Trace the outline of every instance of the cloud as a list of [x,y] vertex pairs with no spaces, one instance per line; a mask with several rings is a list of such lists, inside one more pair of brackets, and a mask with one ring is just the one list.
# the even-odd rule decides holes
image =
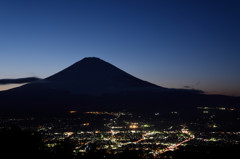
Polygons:
[[186,89],[195,89],[199,84],[200,86],[200,81],[197,82],[191,86],[187,85],[182,87],[184,87]]
[[184,86],[185,89],[191,89],[193,87],[189,86]]
[[26,78],[11,79],[0,79],[0,85],[13,84],[20,84],[27,83],[35,81],[40,80],[40,78],[34,77],[28,77]]

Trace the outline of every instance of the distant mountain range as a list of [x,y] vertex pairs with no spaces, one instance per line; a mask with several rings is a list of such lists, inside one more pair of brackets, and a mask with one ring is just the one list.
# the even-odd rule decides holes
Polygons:
[[161,111],[184,110],[189,110],[198,106],[233,106],[240,105],[240,98],[220,95],[207,95],[202,91],[198,90],[180,89],[171,89],[162,87],[137,78],[106,62],[98,58],[92,57],[85,58],[65,69],[47,78],[38,80],[14,89],[0,92],[0,110],[3,112],[54,112],[74,110],[82,111],[89,110],[107,110],[116,111],[120,110],[139,111]]

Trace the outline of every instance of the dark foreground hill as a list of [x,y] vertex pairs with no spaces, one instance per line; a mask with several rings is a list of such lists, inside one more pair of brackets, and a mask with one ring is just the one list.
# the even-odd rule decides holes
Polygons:
[[170,89],[158,86],[148,82],[139,79],[98,58],[86,58],[61,71],[45,79],[39,80],[25,85],[21,87],[2,92],[0,92],[0,108],[2,112],[59,112],[71,110],[77,110],[81,111],[90,110],[116,110],[149,111],[161,111],[184,110],[186,111],[197,106],[233,106],[240,105],[240,98],[220,95],[207,95],[198,90],[174,89]]

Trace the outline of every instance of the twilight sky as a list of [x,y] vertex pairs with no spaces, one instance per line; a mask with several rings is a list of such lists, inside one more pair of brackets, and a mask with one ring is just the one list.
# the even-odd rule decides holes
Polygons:
[[[37,77],[44,78],[53,74],[86,57],[98,57],[137,77],[165,87],[178,88],[188,87],[205,91],[211,93],[234,95],[240,95],[240,0],[181,0],[103,0],[0,0],[0,79],[9,78]],[[17,85],[0,85],[0,90],[6,89]]]

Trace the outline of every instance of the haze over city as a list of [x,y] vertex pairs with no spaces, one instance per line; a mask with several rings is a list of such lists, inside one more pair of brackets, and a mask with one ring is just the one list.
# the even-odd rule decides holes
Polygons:
[[[141,0],[135,1],[83,1],[47,0],[36,1],[26,0],[22,1],[12,0],[4,0],[0,2],[0,19],[1,23],[0,28],[0,56],[0,79],[13,79],[29,77],[34,77],[45,78],[58,72],[85,57],[98,57],[111,63],[125,71],[135,76],[163,87],[174,88],[199,89],[211,94],[220,94],[240,96],[240,49],[239,45],[240,39],[240,11],[239,9],[240,5],[238,1],[156,1],[145,1]],[[0,85],[0,90],[5,90],[19,85]]]

